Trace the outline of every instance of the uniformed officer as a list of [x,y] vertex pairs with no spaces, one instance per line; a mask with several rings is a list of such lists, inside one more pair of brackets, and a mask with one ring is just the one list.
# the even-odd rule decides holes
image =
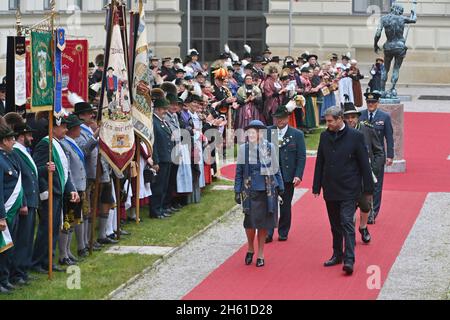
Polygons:
[[9,293],[16,288],[10,282],[12,265],[14,253],[14,243],[17,239],[18,221],[17,216],[20,210],[23,206],[23,199],[22,182],[20,174],[20,167],[18,160],[12,152],[15,139],[16,133],[4,124],[0,124],[0,293],[5,294]]
[[[363,133],[366,146],[369,154],[369,158],[374,176],[378,175],[381,169],[384,165],[385,154],[384,153],[384,149],[373,127],[370,123],[358,121],[361,114],[356,108],[354,104],[350,102],[344,103],[344,117],[347,124],[351,127]],[[367,225],[369,214],[372,208],[372,203],[367,202],[367,197],[361,196],[358,201],[358,205],[360,209],[360,223],[359,230],[363,243],[369,243],[371,239],[371,236],[368,230]]]
[[[382,143],[386,157],[386,165],[390,167],[393,163],[394,155],[394,147],[393,128],[390,115],[388,113],[378,109],[379,104],[379,100],[382,95],[378,92],[366,92],[365,94],[367,105],[367,109],[362,112],[360,119],[362,121],[367,121],[374,126],[381,143]],[[377,182],[375,185],[374,200],[373,209],[369,217],[368,224],[374,224],[375,220],[379,213],[381,202],[384,173],[384,167],[383,165],[377,176]],[[386,142],[387,148],[385,148],[385,140]]]
[[171,216],[163,210],[164,200],[167,192],[172,160],[171,159],[171,155],[174,144],[171,138],[172,136],[172,131],[169,125],[164,119],[170,105],[169,101],[165,97],[164,91],[160,89],[153,89],[151,92],[154,110],[153,117],[154,142],[153,151],[153,158],[154,166],[157,172],[156,180],[152,187],[152,193],[150,213],[150,217],[159,219]]
[[[279,241],[287,241],[291,223],[291,219],[292,201],[295,187],[299,186],[302,180],[306,161],[306,150],[304,136],[303,132],[288,125],[290,114],[285,106],[281,105],[272,116],[274,116],[276,125],[269,128],[270,138],[277,137],[279,150],[279,164],[281,171],[284,184],[284,192],[281,197],[283,201],[280,207],[280,214],[278,226]],[[273,233],[273,229],[269,229],[266,243],[272,241]],[[269,141],[275,142],[272,138]],[[272,131],[277,133],[272,135]]]
[[39,191],[38,172],[34,161],[29,151],[33,141],[33,134],[34,130],[22,122],[14,126],[14,130],[17,135],[16,142],[14,145],[14,152],[17,156],[20,165],[22,180],[22,184],[26,201],[26,207],[22,208],[19,213],[19,218],[18,233],[20,236],[15,243],[14,256],[14,266],[11,283],[21,285],[26,284],[29,280],[28,270],[31,268],[31,264],[36,217],[36,213],[40,203],[39,196]]

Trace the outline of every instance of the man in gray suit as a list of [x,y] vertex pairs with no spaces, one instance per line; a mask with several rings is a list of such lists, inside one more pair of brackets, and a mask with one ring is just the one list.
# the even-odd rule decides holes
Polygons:
[[81,122],[76,115],[70,115],[67,119],[67,131],[65,138],[60,142],[65,151],[69,162],[69,168],[71,175],[73,184],[80,197],[80,202],[76,203],[72,203],[65,198],[63,206],[65,222],[69,222],[69,224],[65,223],[60,233],[60,254],[59,263],[62,265],[74,265],[78,260],[71,254],[70,247],[72,236],[74,226],[76,232],[78,256],[86,256],[88,252],[88,248],[85,243],[84,229],[82,223],[82,205],[85,198],[86,185],[87,177],[85,167],[85,155],[75,140],[81,135]]

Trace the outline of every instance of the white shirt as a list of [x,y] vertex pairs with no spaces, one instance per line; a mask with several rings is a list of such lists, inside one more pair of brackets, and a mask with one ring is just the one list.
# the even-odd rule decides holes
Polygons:
[[282,140],[286,133],[288,129],[288,125],[286,125],[283,129],[279,129],[278,127],[278,139],[281,140]]

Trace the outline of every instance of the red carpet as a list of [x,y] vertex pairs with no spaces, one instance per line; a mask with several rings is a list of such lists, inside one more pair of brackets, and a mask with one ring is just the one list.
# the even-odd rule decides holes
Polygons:
[[[254,264],[246,267],[243,262],[246,250],[246,245],[208,276],[203,282],[183,298],[188,299],[277,299],[376,299],[379,293],[378,289],[368,289],[367,282],[370,275],[367,271],[368,266],[379,266],[381,274],[381,284],[383,284],[397,256],[419,213],[428,192],[450,192],[450,161],[446,160],[450,152],[450,114],[440,114],[406,113],[405,118],[405,157],[407,161],[407,174],[386,174],[381,213],[376,225],[370,227],[374,241],[369,245],[363,245],[357,232],[355,274],[351,277],[344,276],[340,266],[325,269],[322,262],[330,257],[332,252],[331,234],[323,199],[315,199],[309,192],[294,205],[292,227],[288,242],[278,242],[275,235],[273,243],[267,245],[265,249],[266,267],[257,269]],[[309,157],[302,187],[310,189],[315,159]],[[234,174],[234,166],[230,166],[222,170],[222,174],[232,178]]]

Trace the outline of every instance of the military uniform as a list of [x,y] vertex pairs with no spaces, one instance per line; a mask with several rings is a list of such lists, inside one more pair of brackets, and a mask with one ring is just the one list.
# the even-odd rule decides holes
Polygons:
[[[391,121],[390,115],[382,110],[377,109],[374,113],[370,114],[368,110],[364,110],[361,115],[360,120],[363,121],[368,121],[374,128],[383,147],[383,151],[387,157],[393,159],[394,157],[394,148],[393,127]],[[384,165],[382,165],[377,175],[377,182],[375,185],[374,200],[373,213],[373,217],[376,218],[379,212],[381,203],[382,192],[384,173]],[[385,149],[385,140],[387,146]]]

